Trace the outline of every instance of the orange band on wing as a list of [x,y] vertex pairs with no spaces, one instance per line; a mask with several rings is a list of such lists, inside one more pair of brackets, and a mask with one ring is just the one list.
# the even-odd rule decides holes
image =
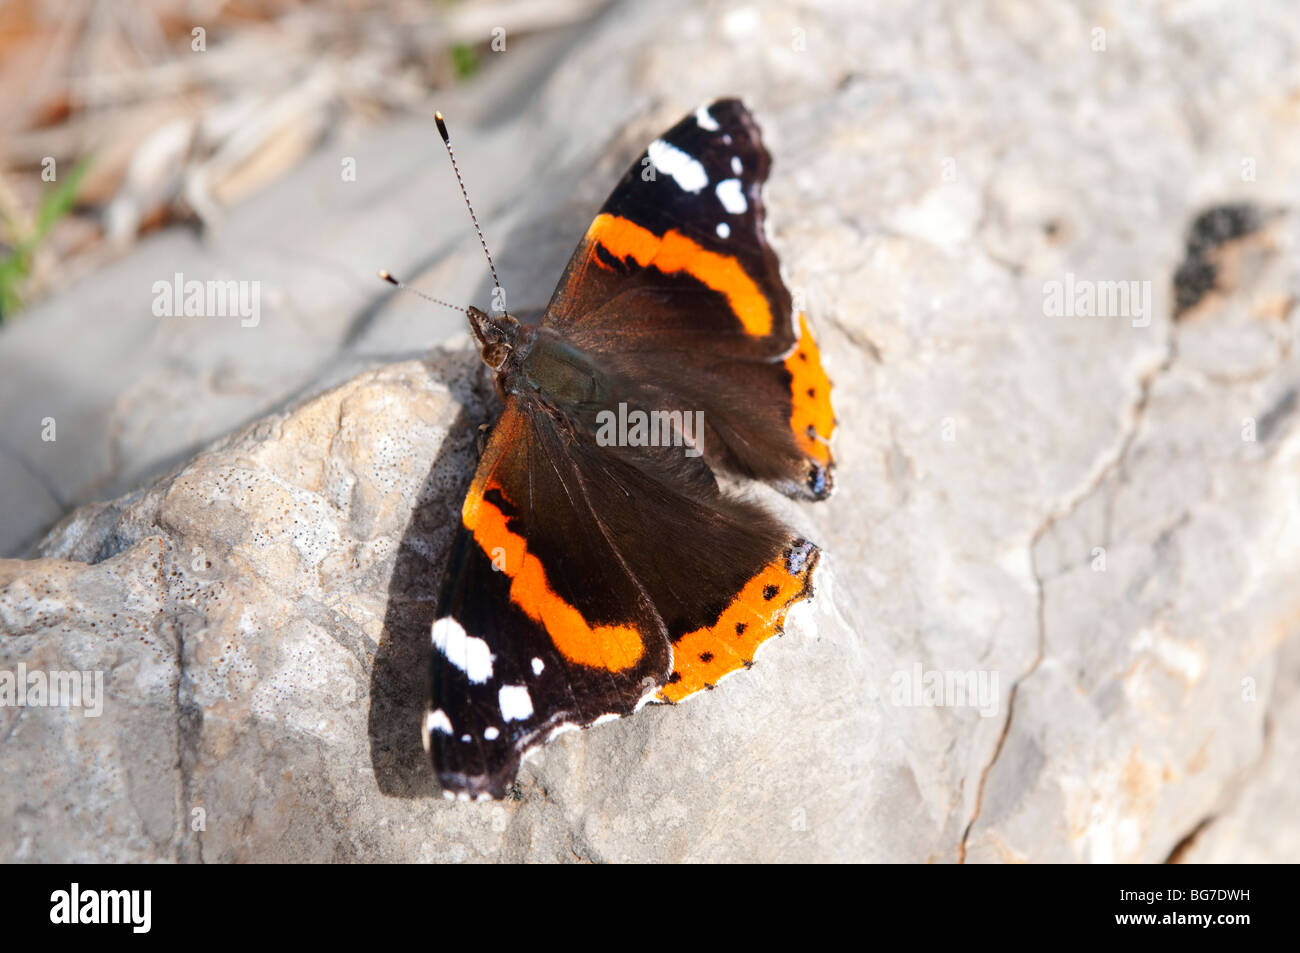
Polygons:
[[510,599],[531,618],[541,624],[564,658],[578,664],[620,672],[635,665],[645,652],[642,637],[635,629],[627,626],[590,626],[578,610],[556,594],[549,585],[544,568],[538,558],[527,551],[524,538],[510,531],[506,514],[484,496],[491,489],[501,490],[494,484],[477,485],[477,480],[467,496],[462,509],[462,521],[484,552],[511,580]]
[[773,330],[773,316],[767,299],[735,258],[709,251],[675,230],[669,230],[661,237],[627,219],[603,212],[595,218],[586,237],[599,242],[610,254],[619,259],[631,257],[642,267],[652,266],[665,273],[686,272],[710,288],[725,295],[731,308],[748,333],[757,336],[768,336]]
[[796,349],[784,362],[792,377],[792,406],[790,424],[800,449],[810,457],[826,465],[831,465],[831,456],[829,444],[835,423],[830,397],[830,381],[821,364],[819,350],[808,328],[805,315],[801,312],[799,316],[800,335]]
[[789,573],[784,556],[778,557],[749,581],[721,614],[716,624],[687,633],[674,646],[674,667],[668,681],[660,691],[660,699],[676,702],[702,689],[712,687],[722,677],[750,663],[759,645],[781,630],[790,606],[811,594],[809,578],[816,564],[816,550],[797,575]]

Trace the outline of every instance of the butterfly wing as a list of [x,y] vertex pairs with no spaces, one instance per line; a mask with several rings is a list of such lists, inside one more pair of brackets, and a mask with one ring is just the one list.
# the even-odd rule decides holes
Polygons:
[[486,447],[465,504],[433,630],[433,693],[424,735],[444,791],[467,797],[503,797],[525,753],[566,728],[588,726],[607,717],[629,714],[647,701],[676,701],[750,662],[759,643],[779,632],[789,604],[807,596],[817,552],[811,544],[790,538],[786,530],[757,506],[721,495],[706,465],[675,450],[605,448],[541,410],[511,398]]
[[803,313],[795,314],[775,253],[766,240],[761,189],[772,164],[755,121],[741,102],[729,98],[701,108],[654,141],[622,178],[582,239],[548,307],[544,323],[559,330],[578,347],[610,356],[609,371],[623,375],[646,405],[692,406],[704,409],[709,428],[710,462],[739,475],[767,481],[793,496],[820,500],[830,494],[832,461],[829,445],[834,426],[829,383]]

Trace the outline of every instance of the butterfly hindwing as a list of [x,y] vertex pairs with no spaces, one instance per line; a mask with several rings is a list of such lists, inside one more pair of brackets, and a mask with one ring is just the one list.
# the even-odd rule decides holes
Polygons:
[[759,643],[779,632],[788,606],[807,595],[817,552],[756,505],[720,493],[703,461],[674,448],[601,448],[581,428],[564,428],[541,410],[528,411],[512,399],[492,435],[467,497],[434,627],[433,694],[425,730],[441,782],[446,790],[500,798],[513,778],[523,755],[565,727],[584,727],[610,716],[627,715],[648,700],[676,701],[750,662]]

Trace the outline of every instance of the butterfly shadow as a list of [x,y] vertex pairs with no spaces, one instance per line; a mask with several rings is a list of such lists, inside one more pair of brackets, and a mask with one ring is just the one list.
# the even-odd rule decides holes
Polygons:
[[459,518],[460,505],[471,482],[478,454],[479,425],[491,416],[477,375],[465,373],[471,369],[471,354],[459,350],[441,355],[429,364],[431,374],[444,380],[460,407],[418,493],[411,517],[399,544],[389,587],[382,633],[371,669],[368,730],[372,768],[380,791],[387,796],[414,798],[436,796],[440,790],[423,746],[420,731],[428,699],[432,649],[430,637],[447,558]]

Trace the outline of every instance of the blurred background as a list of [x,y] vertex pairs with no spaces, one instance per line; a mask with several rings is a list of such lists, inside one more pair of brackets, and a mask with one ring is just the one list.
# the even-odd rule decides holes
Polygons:
[[[20,555],[71,506],[122,491],[261,411],[342,378],[362,364],[391,356],[395,347],[414,354],[460,327],[457,314],[408,299],[379,314],[390,295],[374,271],[445,263],[433,293],[461,303],[478,290],[478,268],[446,253],[473,235],[430,118],[439,105],[448,113],[480,212],[489,214],[529,168],[511,158],[527,147],[523,128],[486,138],[474,126],[500,127],[528,104],[530,77],[553,64],[605,8],[604,0],[141,0],[3,0],[0,4],[0,487],[0,554]],[[149,311],[153,283],[188,273],[189,279],[257,281],[268,320],[256,334],[231,322],[159,321]],[[40,440],[32,422],[57,420],[57,440]]]
[[202,227],[294,169],[322,140],[353,141],[380,123],[427,108],[434,93],[475,76],[489,64],[494,25],[503,24],[500,43],[526,44],[532,34],[580,22],[594,14],[604,0],[500,0],[476,3],[451,0],[189,0],[6,0],[0,6],[0,294],[0,320],[12,321],[24,308],[129,250],[148,233],[174,224]]

